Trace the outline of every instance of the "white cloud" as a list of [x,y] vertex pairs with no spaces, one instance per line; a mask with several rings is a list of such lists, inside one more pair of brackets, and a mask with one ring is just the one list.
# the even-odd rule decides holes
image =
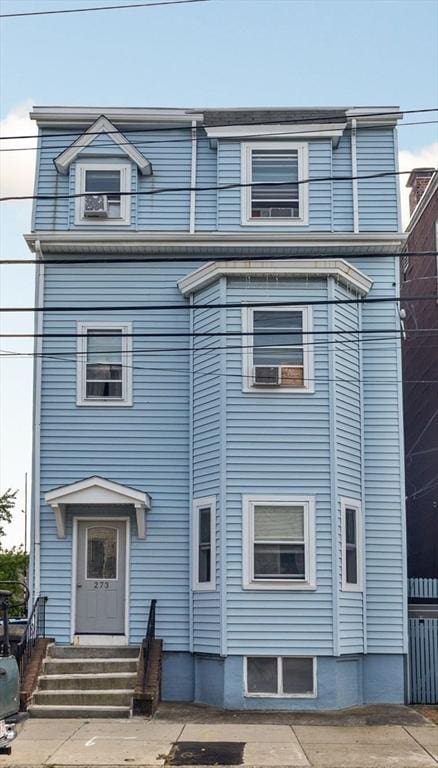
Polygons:
[[[2,148],[22,148],[26,151],[11,151],[0,153],[0,186],[1,196],[32,195],[33,191],[36,152],[24,148],[36,146],[35,138],[24,140],[9,140],[0,142]],[[5,117],[0,123],[0,136],[36,135],[37,129],[34,121],[30,120],[29,113],[33,102],[29,100],[19,104],[12,110]]]
[[[409,171],[417,167],[432,167],[437,168],[438,164],[438,141],[431,144],[420,148],[414,151],[401,150],[399,153],[399,165],[401,171]],[[409,221],[409,195],[410,191],[406,186],[406,182],[408,178],[407,174],[403,174],[400,178],[401,192],[401,203],[402,225],[405,229]]]

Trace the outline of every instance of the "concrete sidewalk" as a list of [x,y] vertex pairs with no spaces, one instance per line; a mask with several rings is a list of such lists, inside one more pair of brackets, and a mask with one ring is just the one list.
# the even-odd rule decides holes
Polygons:
[[[263,768],[431,768],[438,766],[438,727],[406,708],[406,717],[397,717],[406,724],[392,725],[314,725],[296,724],[296,717],[286,713],[255,713],[255,723],[251,713],[223,713],[219,719],[208,713],[197,722],[187,716],[176,722],[171,711],[160,711],[158,719],[102,720],[33,719],[26,721],[9,757],[0,755],[0,768],[49,768],[89,768],[95,766],[116,768],[130,766],[149,768],[160,766],[242,765]],[[285,717],[293,720],[293,724],[285,723]]]

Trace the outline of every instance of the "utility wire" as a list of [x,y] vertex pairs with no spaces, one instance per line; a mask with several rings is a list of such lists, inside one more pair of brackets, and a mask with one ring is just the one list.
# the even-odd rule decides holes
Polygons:
[[[368,174],[356,175],[328,176],[318,176],[311,178],[280,182],[233,182],[222,185],[178,187],[164,187],[145,190],[121,191],[116,194],[125,197],[135,197],[148,196],[166,193],[220,191],[242,188],[280,188],[290,186],[297,186],[314,183],[362,180],[393,177],[410,174],[411,170],[404,171],[386,171]],[[82,198],[92,194],[88,192],[52,194],[43,194],[19,196],[8,196],[0,198],[0,202],[24,200],[58,200]]]
[[[234,125],[273,125],[282,124],[304,125],[308,123],[315,123],[316,119],[320,123],[337,121],[341,123],[346,121],[346,116],[339,115],[339,111],[322,115],[294,118],[285,118],[272,120],[252,121],[245,123],[220,123],[205,125],[198,125],[194,128],[190,126],[168,126],[164,127],[127,129],[107,131],[87,131],[87,135],[102,135],[155,132],[166,132],[186,130],[190,131],[195,130],[199,131],[208,128],[224,128]],[[354,119],[366,117],[376,118],[387,116],[438,112],[438,107],[427,108],[403,110],[395,109],[379,112],[363,112],[354,114]],[[45,138],[73,137],[76,141],[84,132],[70,131],[63,133],[59,132],[50,134],[44,133]],[[0,137],[0,140],[7,140],[35,138],[35,133],[25,135],[9,135]],[[232,107],[230,110],[205,108],[188,109],[189,112],[218,112],[222,111],[233,112]],[[258,112],[262,111],[275,112],[278,108],[273,107],[262,110],[255,108],[252,111],[249,107],[248,112],[254,111]],[[237,117],[242,110],[235,110]],[[99,118],[90,119],[94,122]],[[180,115],[182,121],[185,115]],[[117,116],[112,118],[117,122]],[[289,111],[286,107],[285,111]]]
[[[154,338],[171,337],[175,338],[200,337],[246,337],[272,335],[272,331],[240,331],[207,331],[197,332],[175,331],[147,332],[136,332],[124,333],[123,337],[134,338]],[[388,328],[362,329],[353,330],[305,330],[299,331],[300,335],[331,335],[335,334],[339,335],[385,333],[389,332],[403,334],[402,330]],[[44,332],[40,333],[1,333],[0,338],[88,338],[88,333],[56,332]],[[120,331],[108,329],[101,332],[93,332],[93,337],[104,337],[119,336]],[[438,328],[416,328],[415,333],[438,333]],[[289,330],[279,330],[275,332],[276,336],[282,335],[289,336],[294,332]]]
[[[438,250],[430,251],[400,252],[393,253],[359,252],[339,256],[310,253],[304,254],[284,254],[274,255],[270,254],[232,255],[224,254],[213,258],[209,255],[205,256],[189,256],[173,257],[154,255],[148,257],[134,256],[121,257],[117,256],[86,257],[67,258],[63,259],[57,258],[31,259],[0,259],[0,265],[59,265],[66,266],[70,265],[119,264],[131,263],[135,264],[166,263],[175,264],[200,263],[205,264],[219,261],[229,262],[268,261],[303,261],[316,258],[320,261],[331,260],[339,258],[356,259],[361,258],[365,259],[402,258],[407,255],[411,257],[419,257],[438,256]],[[40,235],[44,240],[44,232],[34,234],[36,241]],[[216,243],[212,242],[210,247],[214,248]],[[406,300],[410,297],[402,297],[402,300]],[[167,235],[163,235],[164,240]],[[290,248],[292,246],[282,246]]]
[[[191,143],[192,140],[191,135],[183,138],[157,139],[134,139],[133,141],[119,142],[99,142],[98,148],[117,148],[122,146],[135,144],[136,148],[142,151],[146,151],[150,145],[158,144],[162,145],[167,143],[172,146],[177,143]],[[43,143],[46,138],[46,134],[41,134],[32,136],[40,143],[35,146],[27,147],[0,148],[0,152],[10,152],[33,151],[41,150],[45,152],[50,150],[54,150],[62,152],[73,145]],[[437,124],[438,120],[431,120],[427,121],[413,121],[404,123],[400,123],[399,127],[403,127],[415,125],[420,125]],[[257,139],[273,138],[279,138],[279,133],[266,132],[257,136]],[[285,131],[281,132],[281,137],[287,136],[291,137],[300,136],[296,131]],[[380,130],[380,126],[364,126],[359,129],[362,131],[375,131]],[[306,128],[305,133],[321,133],[321,128]],[[212,140],[207,136],[197,136],[197,142],[209,142]],[[351,132],[351,128],[347,127],[344,132]],[[79,134],[76,138],[80,138],[83,134]],[[87,146],[92,148],[92,144]],[[124,131],[119,132],[123,135]],[[141,133],[141,129],[137,132]]]
[[101,6],[81,8],[49,10],[43,11],[24,12],[0,14],[0,18],[6,18],[51,15],[73,13],[78,13],[98,11],[118,10],[127,9],[152,7],[170,5],[178,5],[203,2],[208,2],[211,0],[168,0],[164,2],[160,0],[153,2],[130,3],[125,5]]
[[[12,313],[27,312],[71,312],[75,311],[96,312],[151,311],[193,311],[203,309],[210,310],[228,308],[240,308],[291,307],[300,307],[304,304],[314,306],[362,304],[372,304],[402,301],[402,296],[382,296],[382,297],[339,299],[324,299],[306,300],[262,301],[253,302],[244,300],[237,302],[210,303],[190,304],[146,304],[120,305],[82,305],[35,307],[0,307],[0,312]],[[409,299],[413,301],[436,301],[436,295],[429,296],[410,296]]]
[[[402,380],[389,376],[378,376],[374,377],[351,377],[347,378],[331,377],[311,377],[305,376],[303,380],[308,381],[324,383],[332,382],[345,383],[372,382],[387,382],[392,384],[403,383]],[[157,373],[174,374],[179,377],[183,374],[190,374],[190,368],[175,369],[174,367],[161,367],[132,365],[124,363],[118,363],[122,368]],[[227,373],[206,371],[194,371],[194,376],[207,376],[210,378],[218,378],[222,377],[234,379],[248,379],[252,380],[253,377],[249,374],[226,372]],[[438,380],[423,380],[409,380],[405,383],[434,383],[438,384]],[[65,359],[61,362],[69,362],[76,363],[75,359]]]
[[[158,353],[166,354],[170,352],[175,353],[184,353],[193,351],[196,354],[202,354],[205,352],[216,352],[221,350],[228,351],[240,351],[243,349],[253,349],[254,344],[239,344],[235,345],[231,344],[208,346],[207,345],[195,347],[196,346],[158,347],[136,348],[132,350],[132,354],[137,355],[154,355]],[[294,345],[298,348],[307,347],[320,348],[324,349],[334,345],[341,347],[345,345],[357,345],[360,339],[354,338],[348,339],[328,339],[320,341],[303,341],[298,345]],[[13,351],[0,353],[0,354],[22,355],[36,357],[72,355],[79,356],[88,354],[87,350],[80,350],[76,349],[63,351],[55,350],[35,352],[36,351],[23,352]],[[399,340],[399,334],[395,335],[388,335],[380,337],[372,337],[361,339],[362,345],[367,345],[363,347],[369,353],[373,348],[372,343],[378,342]],[[275,348],[286,349],[290,349],[292,345],[285,345],[279,344]],[[257,345],[257,349],[270,349],[270,345]],[[121,352],[119,348],[111,350],[106,350],[109,354]],[[386,347],[379,343],[375,348],[381,349]],[[427,344],[428,349],[438,345]],[[386,346],[392,350],[393,344]]]

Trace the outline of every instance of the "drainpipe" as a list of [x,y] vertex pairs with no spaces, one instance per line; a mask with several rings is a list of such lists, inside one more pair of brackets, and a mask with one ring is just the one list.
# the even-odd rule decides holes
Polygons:
[[[42,348],[42,338],[36,337],[34,343],[34,374],[33,397],[33,442],[32,497],[32,523],[33,545],[31,549],[33,560],[33,566],[31,570],[33,603],[40,593],[40,548],[41,544],[40,533],[40,432],[41,410]],[[43,307],[44,295],[44,263],[36,265],[35,294],[35,304],[37,308]],[[35,334],[41,334],[43,326],[43,312],[37,312],[34,323]],[[40,240],[35,240],[35,254],[41,262],[43,258]]]
[[353,179],[352,182],[353,216],[353,233],[359,233],[359,217],[358,194],[358,187],[357,172],[357,123],[356,119],[352,119],[351,138],[351,152],[352,174]]
[[190,208],[190,218],[189,229],[190,233],[195,233],[196,200],[196,193],[194,189],[196,185],[197,167],[197,125],[196,121],[192,121],[191,138],[192,138],[191,149],[191,177]]

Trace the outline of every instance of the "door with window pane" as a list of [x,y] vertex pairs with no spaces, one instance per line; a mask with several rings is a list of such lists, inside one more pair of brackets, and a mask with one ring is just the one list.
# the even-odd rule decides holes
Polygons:
[[76,633],[85,634],[123,634],[125,630],[124,622],[125,610],[126,523],[122,521],[83,521],[78,521],[76,593]]

